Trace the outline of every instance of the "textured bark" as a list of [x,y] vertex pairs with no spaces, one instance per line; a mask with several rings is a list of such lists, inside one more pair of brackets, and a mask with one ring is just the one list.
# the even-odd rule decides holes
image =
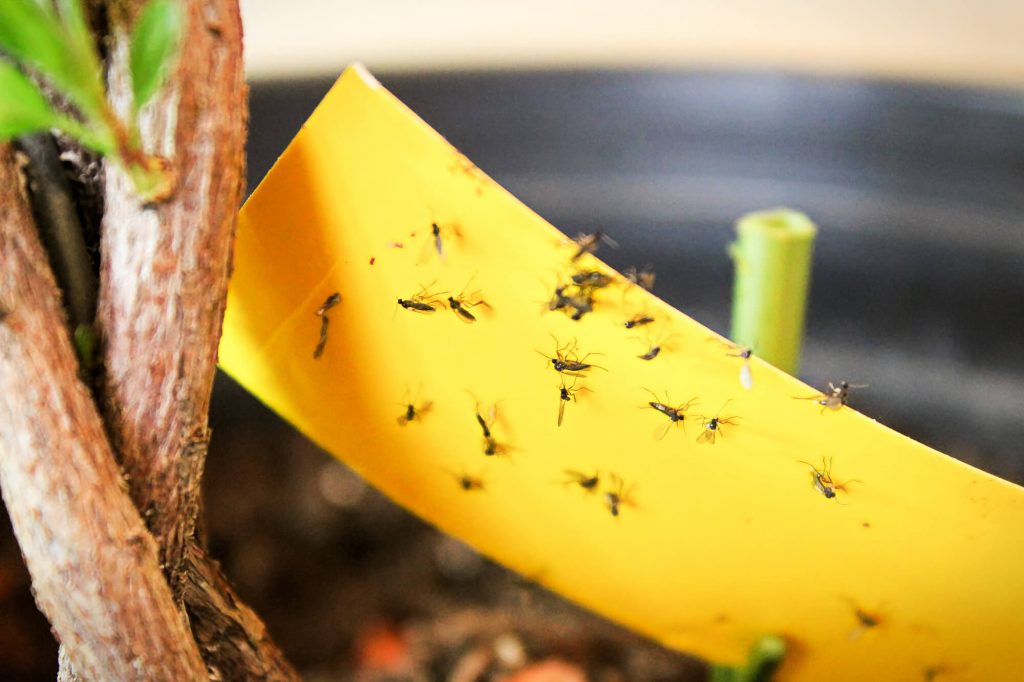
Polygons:
[[[237,0],[184,0],[188,20],[181,58],[158,102],[149,106],[140,124],[145,147],[167,158],[177,173],[177,184],[169,200],[154,206],[140,204],[123,173],[110,165],[106,178],[101,248],[102,258],[100,300],[97,321],[103,339],[104,395],[107,426],[126,473],[131,494],[160,547],[161,563],[176,598],[182,601],[213,679],[294,679],[298,677],[269,638],[262,622],[238,600],[217,568],[197,545],[200,486],[209,440],[208,411],[225,303],[235,219],[243,194],[247,98],[242,59],[242,34]],[[127,30],[143,1],[108,1],[111,99],[120,111],[127,111],[132,100],[127,62]]]
[[157,546],[127,494],[90,393],[77,377],[78,364],[66,330],[59,294],[34,226],[10,146],[0,146],[0,487],[32,579],[37,603],[66,649],[76,671],[89,680],[195,679],[205,674],[204,664],[158,565]]
[[[173,588],[183,579],[186,549],[195,532],[202,473],[208,439],[207,415],[223,312],[234,223],[243,188],[246,97],[241,58],[241,34],[236,2],[191,0],[184,3],[189,15],[182,56],[170,85],[142,119],[143,146],[167,158],[178,176],[173,196],[163,203],[148,207],[139,201],[125,175],[112,164],[108,164],[101,248],[101,289],[97,322],[105,345],[103,356],[107,422],[136,503],[161,547],[161,557]],[[127,65],[127,33],[140,2],[113,2],[110,8],[110,94],[116,108],[124,112],[130,108],[131,94]]]

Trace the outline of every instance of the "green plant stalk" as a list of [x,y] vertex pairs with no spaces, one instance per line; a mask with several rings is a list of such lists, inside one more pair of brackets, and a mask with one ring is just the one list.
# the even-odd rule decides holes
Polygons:
[[757,356],[794,376],[798,370],[805,320],[814,239],[818,229],[805,214],[788,209],[780,208],[748,214],[739,219],[736,226],[738,238],[730,247],[735,269],[731,338],[739,345],[751,348]]
[[770,682],[775,672],[781,664],[786,650],[786,643],[781,637],[774,635],[765,635],[756,642],[750,651],[746,665],[739,667],[723,666],[717,665],[712,667],[709,682]]

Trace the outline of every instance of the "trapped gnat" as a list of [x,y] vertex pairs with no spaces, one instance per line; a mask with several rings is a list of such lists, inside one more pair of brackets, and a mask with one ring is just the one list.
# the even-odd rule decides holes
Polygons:
[[573,383],[567,386],[564,375],[561,379],[561,384],[559,390],[559,405],[557,423],[559,427],[562,425],[566,404],[571,401],[574,402],[577,400],[576,394],[582,390],[588,390],[583,387],[577,388],[576,385],[578,380],[578,376],[574,376]]
[[587,253],[591,254],[595,253],[602,242],[607,244],[615,249],[618,245],[615,241],[600,231],[592,233],[578,233],[572,240],[578,248],[570,260],[574,262]]
[[479,491],[485,489],[485,484],[481,477],[470,475],[464,472],[460,473],[456,473],[451,471],[445,470],[447,474],[453,477],[459,487],[465,491]]
[[477,318],[470,310],[475,307],[482,306],[491,310],[491,306],[484,300],[480,296],[479,290],[468,293],[466,291],[472,281],[472,277],[470,280],[459,294],[455,296],[448,296],[447,300],[450,308],[457,317],[464,322],[471,323],[475,322]]
[[575,470],[567,469],[563,472],[565,476],[561,483],[567,485],[576,485],[588,492],[592,492],[597,489],[600,479],[599,472],[596,471],[592,474],[588,474]]
[[603,502],[613,517],[618,517],[620,513],[621,508],[625,506],[633,506],[632,493],[634,486],[630,486],[627,488],[623,479],[616,474],[612,473],[609,476],[611,483],[611,488],[604,493],[603,498]]
[[439,309],[444,307],[439,297],[448,292],[430,292],[429,289],[436,282],[433,282],[421,287],[419,291],[408,299],[398,298],[397,305],[407,310],[420,313],[427,314],[435,312]]
[[672,350],[668,342],[677,335],[670,334],[656,334],[649,328],[648,332],[643,339],[636,337],[630,337],[643,343],[648,348],[644,353],[637,356],[638,358],[646,361],[650,361],[658,357],[663,350]]
[[661,400],[657,394],[650,390],[645,388],[644,390],[651,394],[654,400],[648,402],[648,406],[665,416],[669,420],[665,424],[659,427],[655,432],[655,439],[660,440],[664,438],[672,426],[677,424],[682,426],[685,435],[685,423],[686,416],[685,412],[698,402],[698,398],[693,398],[687,402],[674,407],[668,404],[670,399],[667,393],[664,401]]
[[562,311],[569,315],[572,320],[579,321],[586,314],[593,311],[594,301],[592,290],[582,289],[575,285],[565,284],[556,287],[554,294],[548,303],[548,309],[552,311]]
[[798,460],[798,462],[806,465],[811,468],[812,482],[813,487],[827,499],[832,499],[836,497],[837,491],[846,492],[846,486],[855,482],[861,482],[857,479],[852,479],[843,484],[837,484],[833,479],[831,473],[832,461],[831,457],[823,457],[821,470],[805,460]]
[[433,220],[430,225],[430,231],[426,242],[423,247],[419,260],[422,263],[429,259],[431,252],[435,252],[442,265],[447,261],[448,248],[456,239],[460,239],[462,235],[458,228],[454,225],[443,225]]
[[425,401],[418,403],[415,398],[408,400],[409,391],[407,387],[406,392],[406,400],[400,403],[404,408],[404,412],[396,419],[399,425],[404,426],[411,422],[417,421],[421,421],[424,416],[429,413],[433,405],[432,401]]
[[576,351],[577,343],[575,339],[570,343],[561,346],[555,336],[551,335],[556,345],[556,356],[548,356],[540,351],[535,351],[544,357],[549,359],[555,371],[571,376],[578,377],[586,376],[583,374],[593,368],[605,369],[596,365],[586,362],[588,357],[598,353],[587,353],[581,358]]
[[753,384],[753,377],[750,364],[750,359],[753,355],[753,351],[751,347],[743,346],[719,337],[713,337],[706,340],[718,343],[731,351],[726,353],[727,357],[732,357],[741,358],[742,362],[739,372],[739,381],[742,387],[748,390],[752,388]]
[[793,399],[810,400],[821,406],[822,414],[826,409],[834,411],[840,410],[844,406],[848,404],[849,393],[851,389],[860,388],[867,388],[867,385],[860,385],[850,384],[844,380],[837,386],[829,381],[829,390],[814,396],[806,397],[796,397]]
[[649,315],[643,314],[638,314],[624,322],[623,326],[627,329],[632,329],[636,327],[645,326],[654,322],[655,322],[655,318]]
[[313,359],[319,359],[325,350],[328,336],[329,319],[326,313],[341,301],[341,297],[340,292],[334,292],[328,296],[322,304],[315,310],[315,315],[321,318],[321,324],[318,342],[313,352]]
[[631,266],[623,273],[626,279],[634,285],[638,286],[649,292],[653,290],[656,274],[650,265],[638,270],[635,266]]
[[702,444],[714,444],[716,440],[716,435],[720,433],[724,436],[723,425],[735,425],[735,420],[739,419],[739,416],[720,417],[721,412],[731,400],[731,398],[724,403],[715,416],[709,419],[705,418],[703,425],[704,429],[697,439],[697,443]]

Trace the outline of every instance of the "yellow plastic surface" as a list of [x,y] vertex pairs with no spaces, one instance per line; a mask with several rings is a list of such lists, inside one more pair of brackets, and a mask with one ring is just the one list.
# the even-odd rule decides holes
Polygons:
[[[399,503],[513,569],[671,647],[721,662],[739,663],[760,633],[780,633],[790,646],[779,680],[1010,680],[1024,671],[1024,493],[1020,488],[918,444],[849,409],[823,412],[809,397],[817,392],[754,358],[752,389],[740,387],[741,358],[730,357],[711,331],[622,279],[598,295],[596,310],[579,321],[546,309],[557,281],[566,278],[575,248],[555,229],[488,178],[357,66],[346,71],[242,210],[221,352],[221,365],[260,399]],[[490,307],[471,308],[478,321],[469,324],[447,309],[422,314],[396,306],[430,283],[434,290],[478,292]],[[554,354],[553,335],[602,367],[585,371],[558,427],[560,375],[537,351]],[[625,330],[623,321],[644,311],[657,318],[653,333],[669,340],[657,359],[643,361],[645,329]],[[649,389],[676,405],[698,397],[688,419],[656,438],[667,417],[650,408]],[[488,457],[475,407],[497,405],[491,433],[505,453]],[[804,460],[818,465],[830,456],[837,497],[822,496]],[[696,443],[703,424],[728,401],[720,416],[736,418],[711,445]],[[324,355],[313,359],[322,324],[316,309],[336,290],[343,300],[331,310]],[[605,502],[614,473],[628,491],[616,517]],[[600,474],[596,491],[567,482],[566,470]],[[407,424],[400,423],[408,403],[432,405]],[[440,223],[444,258],[435,250],[430,222]],[[462,489],[463,474],[482,481],[482,489]],[[588,254],[578,265],[606,269]]]

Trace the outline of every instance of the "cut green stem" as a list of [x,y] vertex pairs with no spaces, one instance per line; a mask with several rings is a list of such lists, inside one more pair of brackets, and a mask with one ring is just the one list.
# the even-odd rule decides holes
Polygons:
[[785,640],[775,635],[765,635],[758,640],[750,650],[747,663],[743,666],[737,667],[717,665],[712,667],[709,682],[770,682],[775,672],[781,664],[786,650]]
[[737,241],[730,245],[730,254],[734,261],[735,271],[731,337],[737,344],[751,348],[757,356],[791,374],[797,374],[804,329],[814,239],[818,229],[805,214],[788,209],[780,208],[748,214],[737,222]]

